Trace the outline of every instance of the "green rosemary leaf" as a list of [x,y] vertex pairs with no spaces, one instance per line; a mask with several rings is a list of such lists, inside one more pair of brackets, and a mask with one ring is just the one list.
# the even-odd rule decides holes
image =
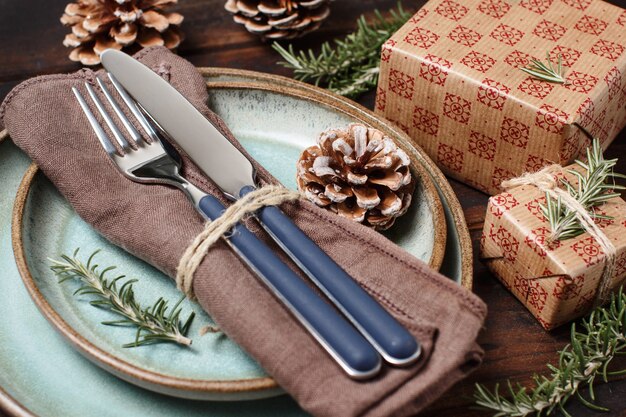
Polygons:
[[112,266],[100,270],[97,264],[93,262],[98,251],[91,254],[84,265],[78,258],[79,249],[75,249],[72,257],[65,255],[61,255],[61,261],[50,259],[51,269],[61,283],[73,278],[79,280],[82,286],[73,293],[77,295],[91,295],[99,298],[88,301],[91,305],[109,310],[125,318],[119,320],[103,321],[101,324],[115,326],[131,326],[136,327],[135,338],[134,342],[128,343],[122,347],[134,347],[163,342],[171,342],[187,346],[193,342],[186,335],[195,315],[193,311],[181,325],[180,318],[181,310],[180,305],[185,297],[183,297],[170,309],[166,300],[161,297],[150,307],[142,308],[135,298],[133,286],[137,279],[128,279],[118,288],[117,284],[126,276],[120,275],[111,280],[107,279],[107,273],[116,268]]
[[526,73],[541,80],[554,83],[558,83],[566,85],[570,83],[565,78],[563,73],[562,58],[560,54],[557,55],[557,64],[555,69],[550,59],[549,53],[546,53],[546,63],[535,59],[531,60],[529,67],[519,68]]
[[295,52],[292,44],[285,48],[275,41],[272,46],[281,56],[285,60],[277,63],[293,70],[296,79],[325,87],[334,92],[349,97],[355,97],[377,86],[379,72],[380,48],[412,15],[405,11],[399,1],[396,11],[391,9],[389,19],[385,19],[379,11],[375,10],[372,22],[368,22],[364,16],[358,17],[356,30],[342,39],[335,40],[333,44],[326,42],[322,44],[317,54],[311,49],[304,51]]
[[[534,387],[525,388],[517,384],[518,389],[513,389],[512,382],[506,381],[510,391],[506,397],[501,394],[497,383],[492,391],[481,385],[476,385],[474,395],[475,403],[480,407],[492,411],[494,417],[521,417],[533,415],[549,416],[558,410],[565,416],[570,415],[564,407],[572,397],[591,409],[601,411],[610,411],[595,403],[595,395],[593,388],[596,377],[601,376],[605,381],[610,376],[626,375],[626,369],[611,371],[607,370],[609,363],[626,350],[626,294],[623,287],[610,297],[610,302],[605,307],[599,307],[581,321],[582,331],[577,330],[575,325],[572,325],[569,344],[560,351],[558,365],[548,365],[549,376],[533,375]],[[579,390],[588,387],[590,400],[586,399]]]

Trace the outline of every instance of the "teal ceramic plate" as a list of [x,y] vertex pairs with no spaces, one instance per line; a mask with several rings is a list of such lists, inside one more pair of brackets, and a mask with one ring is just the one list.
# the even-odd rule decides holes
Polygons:
[[[29,160],[8,141],[0,145],[0,174],[3,181],[1,186],[0,263],[5,279],[0,280],[0,293],[5,295],[0,306],[0,313],[5,319],[0,325],[3,342],[0,346],[0,386],[6,392],[0,392],[0,405],[12,414],[27,414],[27,409],[38,415],[84,415],[89,408],[90,414],[119,416],[130,415],[196,415],[213,416],[244,415],[304,415],[288,397],[233,404],[187,401],[165,396],[135,387],[109,375],[80,356],[45,322],[32,303],[18,277],[9,238],[9,221],[12,198]],[[32,198],[27,201],[26,236],[23,242],[32,269],[45,274],[45,257],[51,253],[34,250],[40,245],[57,245],[64,240],[69,246],[63,248],[68,250],[81,245],[85,254],[96,247],[106,247],[106,259],[123,266],[124,271],[139,278],[144,285],[147,279],[165,291],[172,291],[172,299],[178,298],[168,279],[103,242],[71,212],[59,211],[51,222],[49,211],[43,212],[38,209],[37,198],[64,203],[42,176],[35,178]],[[208,368],[220,378],[239,374],[242,378],[235,382],[269,380],[256,365],[228,340],[210,335],[200,338],[194,334],[204,322],[210,322],[205,315],[196,322],[192,331],[195,346],[203,345],[219,355],[220,366],[213,366],[210,357]],[[50,281],[48,285],[60,302],[72,303],[73,314],[78,318],[83,312],[83,306],[70,297],[70,290]],[[163,369],[162,358],[169,355],[152,349],[147,353],[138,352],[156,372]],[[453,242],[455,257],[445,256],[444,265],[463,265],[460,241],[456,238]],[[104,341],[99,340],[98,326],[88,326],[83,323],[71,323],[77,326],[86,326],[84,330],[98,342],[110,343],[108,333]],[[256,391],[262,395],[271,395],[277,393],[275,385],[269,384]],[[151,300],[162,291],[138,290],[146,300]],[[128,334],[121,329],[113,329],[123,332],[115,336],[119,343],[128,340]],[[458,210],[450,208],[450,201],[446,199],[444,208],[449,215]],[[450,215],[446,220],[449,225],[456,226],[459,220]],[[219,94],[213,94],[211,106],[217,106]],[[33,231],[39,227],[52,233],[43,235]],[[238,398],[250,398],[251,389]],[[184,307],[187,312],[195,306],[188,303]],[[207,359],[199,351],[197,360]],[[42,223],[55,223],[62,226],[41,225]],[[442,198],[441,184],[436,184]],[[457,274],[454,279],[461,281],[461,274]],[[98,321],[107,317],[91,317]],[[222,89],[228,91],[241,91],[237,89]],[[457,228],[451,234],[460,234]],[[227,392],[223,399],[232,394]]]

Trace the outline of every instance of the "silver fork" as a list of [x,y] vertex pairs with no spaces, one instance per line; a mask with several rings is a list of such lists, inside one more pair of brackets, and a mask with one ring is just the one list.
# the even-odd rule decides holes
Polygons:
[[[267,246],[241,224],[236,224],[225,240],[246,265],[254,272],[342,368],[354,379],[364,379],[375,375],[381,369],[381,357],[370,343],[335,310],[317,294]],[[108,103],[130,137],[125,136],[103,104],[94,88],[87,82],[85,86],[93,104],[109,129],[122,151],[118,151],[97,119],[86,100],[77,88],[73,86],[72,90],[103,148],[119,170],[130,180],[141,183],[171,185],[183,191],[202,215],[209,220],[219,217],[225,208],[219,200],[197,188],[180,175],[181,162],[172,157],[164,147],[165,142],[158,129],[144,115],[139,107],[110,73],[110,80],[131,113],[151,140],[146,141],[127,117],[103,81],[97,77],[97,83]]]

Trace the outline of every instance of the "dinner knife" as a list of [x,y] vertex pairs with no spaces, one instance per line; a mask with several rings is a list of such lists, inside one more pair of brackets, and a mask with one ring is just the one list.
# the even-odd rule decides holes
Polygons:
[[[110,49],[103,52],[101,56],[102,64],[141,106],[188,155],[196,164],[229,198],[237,199],[256,189],[256,174],[252,163],[206,118],[178,91],[152,70],[123,52]],[[406,365],[414,362],[420,356],[421,347],[412,335],[301,230],[278,207],[270,206],[259,210],[256,215],[264,228],[281,247],[376,349],[387,362],[397,365]]]

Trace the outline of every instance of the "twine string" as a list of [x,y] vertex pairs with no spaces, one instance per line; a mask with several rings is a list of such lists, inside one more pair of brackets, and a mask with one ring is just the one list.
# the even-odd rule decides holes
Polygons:
[[179,262],[175,279],[178,288],[188,297],[193,299],[193,278],[196,270],[213,244],[228,233],[234,225],[244,219],[248,214],[252,213],[265,206],[279,205],[285,202],[297,200],[301,194],[281,186],[268,185],[252,191],[234,203],[215,220],[207,222],[203,231],[197,235],[184,252]]
[[[600,246],[605,256],[603,271],[597,287],[595,305],[600,304],[607,300],[609,293],[609,287],[615,271],[616,255],[617,251],[614,245],[602,230],[598,226],[585,207],[572,196],[569,192],[558,187],[554,174],[563,173],[563,168],[557,164],[552,164],[535,173],[526,173],[519,177],[502,182],[502,187],[506,190],[523,185],[533,185],[555,200],[560,198],[562,204],[574,213],[575,218],[579,221],[584,230],[591,235]],[[551,239],[558,237],[558,231],[553,231]]]

